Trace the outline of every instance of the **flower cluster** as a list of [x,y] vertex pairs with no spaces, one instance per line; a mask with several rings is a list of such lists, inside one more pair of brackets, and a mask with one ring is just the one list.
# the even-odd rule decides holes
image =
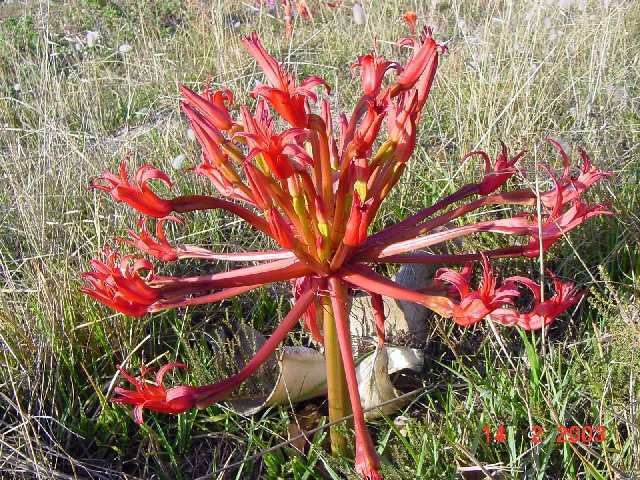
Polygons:
[[[372,234],[370,228],[385,198],[398,182],[415,147],[418,124],[428,98],[443,48],[425,27],[419,37],[411,36],[399,42],[413,53],[404,65],[373,53],[360,56],[353,67],[360,75],[362,94],[350,113],[334,117],[328,98],[329,86],[319,77],[308,77],[300,83],[266,52],[255,32],[243,44],[265,73],[266,83],[254,89],[255,108],[235,107],[233,95],[228,89],[195,91],[182,86],[182,108],[202,148],[202,159],[192,172],[207,178],[222,198],[199,194],[167,198],[149,185],[155,180],[172,189],[170,177],[156,168],[145,164],[130,178],[124,161],[117,176],[107,171],[93,181],[93,186],[155,221],[155,235],[149,232],[149,220],[143,218],[120,242],[164,263],[193,257],[205,261],[257,262],[248,266],[212,274],[182,277],[158,274],[150,261],[107,248],[100,259],[93,260],[84,291],[100,302],[126,315],[139,316],[167,309],[216,302],[274,282],[287,281],[294,285],[294,306],[250,362],[234,376],[221,382],[201,387],[181,386],[165,389],[162,383],[165,371],[185,365],[169,364],[159,371],[155,386],[125,374],[136,390],[116,389],[114,401],[135,405],[135,420],[142,422],[142,408],[173,414],[223,400],[263,363],[301,318],[314,337],[321,342],[324,335],[316,313],[322,299],[319,292],[329,293],[354,416],[356,436],[356,469],[366,478],[379,478],[377,457],[364,423],[355,374],[348,321],[348,296],[356,289],[372,295],[380,343],[384,342],[382,296],[419,303],[465,327],[490,316],[495,322],[530,329],[542,328],[579,300],[582,294],[572,283],[553,277],[555,293],[545,301],[539,285],[526,277],[509,277],[499,284],[490,261],[502,257],[537,256],[591,216],[610,213],[603,205],[589,206],[582,198],[583,193],[608,174],[592,165],[587,154],[581,150],[582,167],[573,175],[569,157],[557,142],[550,140],[562,158],[564,169],[559,179],[549,170],[554,186],[539,194],[528,188],[500,191],[514,174],[524,152],[512,155],[504,144],[494,161],[486,152],[470,152],[484,159],[485,168],[482,177],[412,216]],[[195,245],[175,245],[164,235],[166,222],[183,222],[179,214],[221,208],[238,216],[281,246],[278,250],[220,254]],[[441,267],[428,287],[417,292],[375,272],[377,263],[408,264],[464,265],[461,271]],[[464,254],[436,254],[425,251],[428,247],[482,232],[519,237],[524,240],[508,247]],[[497,206],[512,206],[516,216],[461,224],[464,215]],[[513,302],[523,291],[519,285],[531,290],[534,304],[527,312],[518,311]],[[474,261],[484,267],[480,283],[472,286]],[[539,205],[542,214],[522,213]]]

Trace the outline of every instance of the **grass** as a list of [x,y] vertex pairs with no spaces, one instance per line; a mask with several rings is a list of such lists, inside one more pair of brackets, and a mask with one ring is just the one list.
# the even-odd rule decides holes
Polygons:
[[[473,467],[480,476],[498,467],[504,478],[628,478],[640,472],[638,422],[640,225],[637,186],[640,179],[640,8],[632,2],[508,2],[477,0],[470,2],[364,2],[368,23],[355,26],[349,10],[323,10],[314,23],[297,23],[293,40],[283,39],[283,26],[264,11],[253,12],[240,2],[90,0],[69,2],[0,3],[0,285],[0,478],[345,478],[352,474],[348,460],[332,458],[326,453],[326,430],[317,430],[302,456],[290,446],[273,448],[288,438],[289,426],[323,414],[321,399],[291,408],[275,408],[247,418],[222,405],[173,417],[149,414],[145,426],[135,426],[127,409],[109,403],[106,396],[115,380],[115,364],[159,363],[179,358],[190,364],[188,382],[210,381],[230,373],[224,363],[239,352],[226,344],[239,322],[267,332],[288,307],[286,291],[270,288],[234,301],[136,320],[113,314],[79,294],[80,274],[99,247],[134,221],[125,210],[86,188],[90,177],[116,165],[125,153],[168,169],[172,158],[184,153],[188,163],[197,160],[197,148],[188,138],[178,107],[177,84],[200,82],[210,78],[244,95],[259,74],[238,43],[241,36],[256,28],[271,50],[299,75],[322,74],[334,88],[336,107],[348,108],[357,86],[347,66],[376,42],[380,51],[392,57],[397,54],[392,42],[402,36],[401,13],[412,8],[436,27],[438,39],[448,42],[449,54],[442,62],[411,165],[379,218],[379,226],[414,211],[477,175],[479,165],[458,161],[466,151],[479,147],[495,152],[500,138],[514,148],[528,148],[529,179],[540,161],[559,164],[542,140],[547,134],[585,147],[596,163],[616,174],[597,194],[610,203],[617,216],[589,223],[547,257],[554,270],[589,287],[590,297],[544,333],[526,334],[486,323],[466,331],[434,318],[425,351],[428,365],[413,383],[424,387],[398,417],[371,423],[386,479],[456,478],[458,467]],[[175,236],[219,248],[248,248],[262,242],[233,218],[212,212],[195,218]],[[604,424],[606,441],[585,446],[556,443],[556,425]],[[203,191],[207,184],[176,172],[180,192]],[[538,262],[501,263],[500,269],[535,274]],[[483,425],[494,431],[505,425],[506,442],[486,444]],[[538,446],[527,437],[531,424],[545,429]],[[95,47],[83,45],[86,30],[101,32]],[[252,459],[217,476],[211,473],[245,459]],[[289,342],[301,345],[309,339],[297,331]],[[124,42],[134,47],[124,55],[117,51]],[[473,241],[488,245],[494,240],[481,236]],[[255,380],[244,389],[260,388]]]

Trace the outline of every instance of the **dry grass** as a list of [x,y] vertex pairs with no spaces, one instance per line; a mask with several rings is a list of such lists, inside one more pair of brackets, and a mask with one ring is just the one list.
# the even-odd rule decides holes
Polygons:
[[[196,377],[218,376],[210,344],[199,328],[201,319],[238,315],[260,326],[270,325],[283,306],[264,292],[252,299],[252,308],[237,304],[163,315],[140,321],[115,316],[79,295],[79,272],[106,241],[134,220],[127,213],[86,188],[91,177],[114,165],[127,153],[166,168],[179,153],[195,161],[196,150],[179,115],[177,85],[208,79],[245,93],[259,75],[239,44],[240,36],[256,28],[272,51],[300,75],[321,74],[334,86],[336,108],[350,106],[356,86],[347,66],[375,43],[388,56],[398,55],[393,42],[403,34],[399,15],[410,7],[436,25],[438,39],[448,42],[449,54],[443,61],[421,131],[420,146],[403,183],[387,204],[381,221],[402,216],[470,179],[479,166],[460,163],[461,154],[478,146],[494,151],[500,138],[514,148],[530,148],[529,170],[542,160],[558,165],[541,141],[547,134],[585,147],[597,163],[616,175],[599,193],[611,202],[617,217],[589,224],[555,252],[554,267],[601,293],[596,306],[583,306],[549,333],[549,344],[542,348],[538,336],[521,338],[513,331],[482,328],[470,333],[442,325],[440,346],[432,347],[434,366],[428,379],[440,392],[418,399],[406,412],[413,418],[405,438],[383,422],[376,427],[388,478],[438,478],[455,475],[455,465],[500,462],[506,476],[543,478],[610,477],[640,470],[637,401],[639,365],[636,350],[623,347],[638,340],[639,206],[637,190],[640,168],[640,10],[635,2],[504,2],[492,0],[441,2],[365,2],[366,25],[354,25],[349,9],[323,11],[314,24],[297,24],[293,40],[283,40],[282,25],[265,11],[253,12],[242,2],[165,0],[150,2],[93,0],[60,3],[38,2],[0,4],[0,292],[0,476],[49,478],[192,477],[206,473],[269,446],[286,435],[287,409],[251,421],[219,407],[173,419],[158,416],[140,431],[121,408],[112,407],[104,398],[122,359],[188,358]],[[325,456],[318,438],[307,461],[280,452],[237,472],[237,478],[272,477],[320,478],[345,466]],[[551,442],[532,450],[522,426],[538,422],[552,432],[556,421],[606,423],[611,438],[606,446],[560,448]],[[219,247],[232,243],[245,246],[258,241],[233,219],[209,213],[179,234]],[[484,446],[480,427],[503,422],[511,426],[508,446]],[[189,175],[181,175],[181,191],[202,190]],[[101,32],[95,47],[85,45],[86,30]],[[117,50],[124,42],[134,47],[124,55]],[[500,342],[507,342],[509,357],[505,358]],[[460,349],[453,356],[444,344]]]

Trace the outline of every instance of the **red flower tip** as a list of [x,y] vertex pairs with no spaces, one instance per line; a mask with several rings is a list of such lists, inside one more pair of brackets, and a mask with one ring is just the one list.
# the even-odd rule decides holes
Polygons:
[[512,176],[516,173],[515,164],[524,156],[525,152],[523,150],[509,160],[508,150],[505,144],[501,142],[502,147],[500,152],[497,156],[495,162],[492,167],[490,157],[485,151],[473,151],[468,153],[463,157],[463,161],[471,156],[478,155],[482,157],[485,163],[485,176],[479,185],[479,193],[482,195],[488,195],[498,189]]
[[366,100],[367,110],[363,119],[356,129],[351,145],[355,152],[355,158],[362,158],[367,157],[373,144],[377,137],[386,114],[384,105],[377,105],[375,101],[368,99]]
[[228,142],[218,129],[209,123],[203,116],[190,106],[183,102],[182,108],[189,120],[198,141],[202,148],[202,163],[191,169],[195,173],[206,177],[210,180],[221,195],[246,201],[248,200],[241,190],[237,189],[233,182],[222,171],[230,172],[224,164],[228,161],[227,155],[220,147]]
[[364,95],[370,97],[376,97],[380,89],[385,73],[390,69],[399,69],[400,65],[396,62],[386,60],[383,56],[378,56],[370,53],[370,54],[359,56],[356,63],[351,66],[352,70],[357,67],[360,67],[361,84]]
[[296,9],[299,15],[303,17],[304,19],[309,21],[313,21],[313,16],[310,9],[307,4],[306,0],[297,0],[296,3]]
[[400,92],[411,89],[421,78],[423,74],[428,77],[432,77],[437,66],[438,46],[432,37],[432,32],[430,28],[425,27],[421,35],[420,42],[413,38],[405,38],[400,41],[400,45],[412,45],[414,49],[413,55],[398,77],[391,91],[391,96],[395,96]]
[[180,85],[180,90],[184,98],[185,104],[195,108],[210,124],[223,131],[229,130],[234,125],[225,102],[233,103],[233,97],[231,91],[227,89],[220,90],[212,92],[207,90],[201,94],[196,93],[184,85]]
[[406,11],[402,16],[402,17],[408,28],[411,35],[416,35],[417,16],[416,12],[412,11]]
[[[558,181],[563,198],[563,202],[568,202],[578,198],[594,184],[604,178],[611,176],[613,172],[602,171],[597,166],[593,165],[589,156],[582,148],[578,147],[578,149],[582,162],[578,176],[572,176],[570,172],[571,164],[569,156],[559,142],[551,138],[545,139],[559,152],[563,163],[563,173],[561,177]],[[541,194],[541,200],[546,207],[552,208],[555,203],[556,197],[556,189]]]
[[505,284],[521,284],[530,290],[534,299],[534,304],[529,312],[523,313],[516,310],[503,308],[491,312],[491,318],[500,323],[511,326],[516,325],[526,330],[536,330],[548,325],[569,308],[578,303],[586,292],[577,288],[573,282],[560,280],[553,272],[548,271],[553,281],[555,294],[550,298],[542,302],[541,285],[525,277],[511,277],[505,280]]
[[[204,150],[205,154],[209,156],[209,160],[217,166],[225,160],[226,158],[220,150],[220,145],[224,144],[226,140],[220,131],[208,121],[195,109],[189,104],[182,102],[181,107],[188,119],[200,144]],[[211,150],[212,146],[216,149]]]
[[147,382],[143,379],[148,370],[143,366],[140,371],[140,378],[135,378],[122,368],[117,366],[122,376],[134,386],[134,391],[119,387],[114,388],[115,396],[110,400],[115,403],[134,405],[133,415],[137,424],[143,424],[143,408],[162,413],[178,414],[194,407],[195,403],[194,395],[196,391],[195,387],[183,386],[174,387],[168,390],[163,385],[164,374],[175,368],[186,369],[186,365],[181,363],[169,363],[160,368],[156,374],[155,384]]
[[105,172],[99,177],[92,180],[91,187],[109,193],[114,200],[126,203],[133,208],[143,214],[158,218],[164,217],[170,214],[172,210],[171,201],[160,198],[152,191],[148,184],[150,180],[157,179],[171,189],[172,183],[167,174],[148,164],[141,166],[136,172],[132,183],[128,178],[126,161],[122,161],[119,167],[119,177],[109,172]]
[[313,102],[318,101],[313,89],[318,86],[324,86],[326,90],[330,90],[329,86],[322,78],[315,76],[307,77],[298,87],[294,78],[288,74],[274,58],[268,54],[262,45],[257,34],[254,32],[243,40],[244,46],[257,62],[263,70],[270,86],[260,85],[254,90],[253,96],[263,96],[283,118],[294,127],[301,128],[307,127],[307,109],[306,102],[308,98]]
[[487,257],[482,255],[483,269],[482,281],[480,287],[475,290],[470,285],[472,270],[472,264],[467,264],[460,273],[449,269],[439,269],[434,279],[438,282],[447,282],[454,286],[460,297],[459,303],[453,303],[453,318],[456,323],[463,326],[469,326],[478,322],[495,310],[506,304],[512,303],[512,299],[520,294],[510,283],[496,289],[497,281]]
[[167,262],[175,261],[179,258],[177,250],[167,241],[164,226],[167,221],[172,221],[178,223],[184,223],[181,219],[175,216],[168,216],[160,219],[156,223],[156,239],[151,235],[146,228],[146,219],[142,216],[138,222],[139,234],[132,230],[129,230],[130,239],[119,237],[117,240],[123,243],[136,248],[159,260]]
[[92,271],[84,273],[82,277],[88,285],[80,290],[105,305],[129,316],[138,317],[142,316],[149,312],[150,306],[156,302],[160,296],[159,292],[147,284],[147,280],[140,275],[140,270],[149,270],[149,276],[153,276],[153,266],[148,260],[135,258],[131,255],[123,256],[107,247],[103,253],[104,260],[97,259],[91,260]]
[[268,83],[273,87],[282,90],[287,90],[289,82],[291,77],[282,69],[279,63],[274,57],[270,56],[262,44],[258,34],[254,31],[247,37],[242,40],[243,44],[251,56],[253,57],[264,72]]
[[306,137],[307,133],[303,128],[290,128],[279,134],[273,134],[272,118],[265,109],[264,103],[260,102],[255,115],[251,116],[244,106],[241,111],[243,119],[243,131],[236,134],[236,135],[245,137],[250,148],[247,158],[247,162],[260,155],[272,173],[279,179],[291,178],[294,172],[294,166],[290,157],[299,158],[305,158],[309,155],[297,144]]

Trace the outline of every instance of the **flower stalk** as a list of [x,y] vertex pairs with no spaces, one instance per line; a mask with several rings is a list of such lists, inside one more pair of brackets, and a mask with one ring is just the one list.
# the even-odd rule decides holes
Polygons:
[[[349,393],[338,338],[334,310],[329,297],[323,297],[321,304],[323,315],[323,333],[327,378],[327,392],[329,421],[333,422],[351,414],[351,408],[349,400]],[[332,426],[330,432],[331,447],[333,455],[344,455],[349,453],[347,439],[339,426]]]

